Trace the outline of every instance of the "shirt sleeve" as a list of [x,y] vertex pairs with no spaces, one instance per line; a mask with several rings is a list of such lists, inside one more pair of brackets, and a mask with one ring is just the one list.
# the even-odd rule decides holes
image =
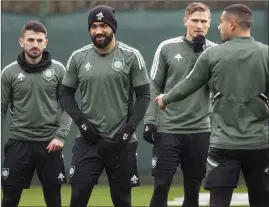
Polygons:
[[209,58],[209,49],[208,49],[199,56],[201,57],[198,58],[194,67],[192,70],[184,80],[180,82],[169,91],[163,98],[163,102],[165,105],[185,99],[185,98],[194,93],[198,90],[209,81],[211,74],[211,66]]
[[157,96],[164,91],[164,86],[166,75],[167,66],[164,52],[162,49],[161,44],[157,49],[155,53],[151,69],[150,76],[151,80],[150,81],[150,88],[151,100],[148,109],[147,109],[144,121],[145,124],[156,124],[156,120],[159,108],[158,105],[155,100],[156,96]]
[[72,54],[69,59],[66,66],[66,71],[64,77],[62,81],[62,85],[63,84],[70,87],[77,88],[79,83],[78,76],[78,70],[76,61],[75,57],[76,58],[74,54]]
[[8,106],[11,100],[12,86],[11,79],[10,81],[7,72],[2,71],[1,78],[1,124],[3,127],[4,119],[5,119],[8,108]]
[[[62,109],[61,119],[60,121],[60,125],[58,129],[56,130],[56,134],[57,138],[63,142],[65,141],[67,137],[72,123],[72,119],[71,118],[67,113],[67,112]],[[60,93],[60,86],[65,75],[66,70],[64,66],[61,63],[60,67],[59,76],[59,80],[57,88],[57,94],[61,94]],[[59,95],[58,95],[57,99],[59,100]]]
[[135,87],[149,83],[149,79],[147,70],[146,65],[144,59],[141,54],[138,50],[136,50],[135,55],[132,66],[130,73],[131,71],[131,83],[133,87]]

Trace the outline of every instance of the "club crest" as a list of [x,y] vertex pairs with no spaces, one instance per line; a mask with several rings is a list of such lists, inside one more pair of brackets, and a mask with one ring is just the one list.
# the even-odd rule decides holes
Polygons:
[[43,77],[47,80],[49,81],[53,79],[54,77],[54,70],[52,69],[46,69],[48,70],[44,70],[43,73]]
[[2,171],[2,176],[4,179],[8,178],[9,174],[9,168],[3,168]]
[[75,166],[70,166],[69,175],[69,177],[72,177],[74,175],[75,171]]
[[112,68],[117,71],[121,70],[122,68],[123,70],[124,64],[124,59],[122,58],[113,58],[112,64]]

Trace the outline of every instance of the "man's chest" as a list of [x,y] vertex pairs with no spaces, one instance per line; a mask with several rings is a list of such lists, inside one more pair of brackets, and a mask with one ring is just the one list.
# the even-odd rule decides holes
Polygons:
[[104,57],[94,57],[90,56],[84,59],[78,68],[79,74],[78,76],[80,84],[87,84],[91,83],[98,84],[113,82],[118,82],[119,84],[123,83],[124,84],[128,84],[130,79],[131,67],[131,59],[123,55],[120,56]]
[[167,74],[169,77],[173,77],[173,79],[177,80],[181,80],[185,78],[190,72],[194,66],[196,61],[199,56],[200,55],[194,53],[192,48],[190,48],[182,46],[175,46],[166,50],[165,57],[165,62],[167,70]]
[[25,98],[25,96],[33,96],[41,94],[41,95],[54,96],[55,96],[57,88],[59,84],[59,81],[56,75],[56,71],[52,68],[48,68],[48,69],[38,72],[34,73],[26,73],[25,71],[21,70],[16,73],[13,74],[12,79],[12,86],[14,97],[19,99],[21,98]]

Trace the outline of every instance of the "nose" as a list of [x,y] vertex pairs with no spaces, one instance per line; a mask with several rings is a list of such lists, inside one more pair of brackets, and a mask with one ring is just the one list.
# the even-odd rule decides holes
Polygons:
[[103,30],[99,27],[97,27],[95,31],[95,34],[103,34]]
[[36,47],[38,46],[38,44],[37,40],[34,40],[33,42],[33,46]]
[[202,27],[202,23],[199,21],[198,20],[197,27],[197,28],[201,29]]
[[221,29],[219,24],[218,27],[219,32]]

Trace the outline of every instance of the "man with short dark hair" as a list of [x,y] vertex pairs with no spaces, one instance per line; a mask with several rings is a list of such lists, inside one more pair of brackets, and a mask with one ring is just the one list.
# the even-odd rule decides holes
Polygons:
[[[150,91],[149,80],[144,60],[140,52],[136,49],[116,40],[115,35],[117,28],[117,22],[115,18],[115,10],[107,6],[101,5],[91,9],[88,19],[89,32],[93,43],[73,52],[67,63],[67,71],[62,83],[61,100],[62,105],[78,127],[80,132],[76,139],[69,173],[71,186],[72,186],[71,207],[86,207],[92,191],[104,169],[106,170],[110,187],[111,197],[115,207],[131,207],[131,187],[139,185],[139,180],[137,168],[136,151],[138,143],[135,135],[135,131],[138,125],[144,116],[150,100]],[[81,92],[81,110],[79,109],[74,96],[78,87]],[[133,106],[133,96],[134,92],[136,96],[135,104]]]
[[35,169],[42,184],[45,201],[48,207],[61,207],[61,184],[66,183],[66,178],[62,152],[63,145],[69,131],[72,120],[62,109],[61,121],[58,120],[59,104],[58,100],[59,88],[65,72],[65,67],[59,62],[51,58],[50,53],[45,49],[48,43],[47,36],[47,30],[40,22],[32,21],[23,26],[19,43],[23,50],[18,56],[17,60],[7,66],[2,70],[1,83],[1,115],[2,127],[10,103],[11,119],[9,139],[4,148],[4,160],[2,172],[3,197],[2,204],[3,207],[17,207],[19,203],[22,192],[24,188],[29,188]]
[[157,49],[154,58],[151,71],[151,101],[145,117],[144,138],[149,143],[154,144],[152,162],[152,174],[154,177],[154,192],[151,201],[150,207],[166,207],[169,192],[173,177],[179,164],[182,170],[184,179],[184,198],[183,207],[199,207],[199,193],[202,180],[206,172],[206,160],[208,153],[210,130],[210,125],[209,116],[211,108],[208,86],[204,86],[197,92],[184,101],[178,102],[171,105],[164,111],[158,109],[158,105],[154,100],[156,96],[162,92],[168,91],[187,76],[192,69],[197,59],[202,52],[208,48],[217,44],[205,39],[205,37],[210,27],[210,10],[204,3],[196,2],[188,5],[185,12],[184,23],[186,27],[186,33],[185,35],[163,41]]
[[253,20],[252,17],[252,12],[247,6],[239,4],[234,4],[225,8],[221,16],[219,28],[221,37],[224,43],[218,46],[210,48],[203,53],[199,58],[194,68],[186,78],[165,94],[159,95],[156,99],[162,109],[173,102],[183,100],[190,95],[208,83],[214,94],[213,107],[211,140],[209,154],[207,161],[207,173],[205,183],[205,188],[210,190],[210,207],[229,207],[232,196],[233,190],[237,185],[241,169],[242,170],[248,190],[250,207],[262,207],[269,206],[269,165],[268,136],[269,110],[268,103],[269,81],[268,56],[268,46],[254,40],[250,33]]

